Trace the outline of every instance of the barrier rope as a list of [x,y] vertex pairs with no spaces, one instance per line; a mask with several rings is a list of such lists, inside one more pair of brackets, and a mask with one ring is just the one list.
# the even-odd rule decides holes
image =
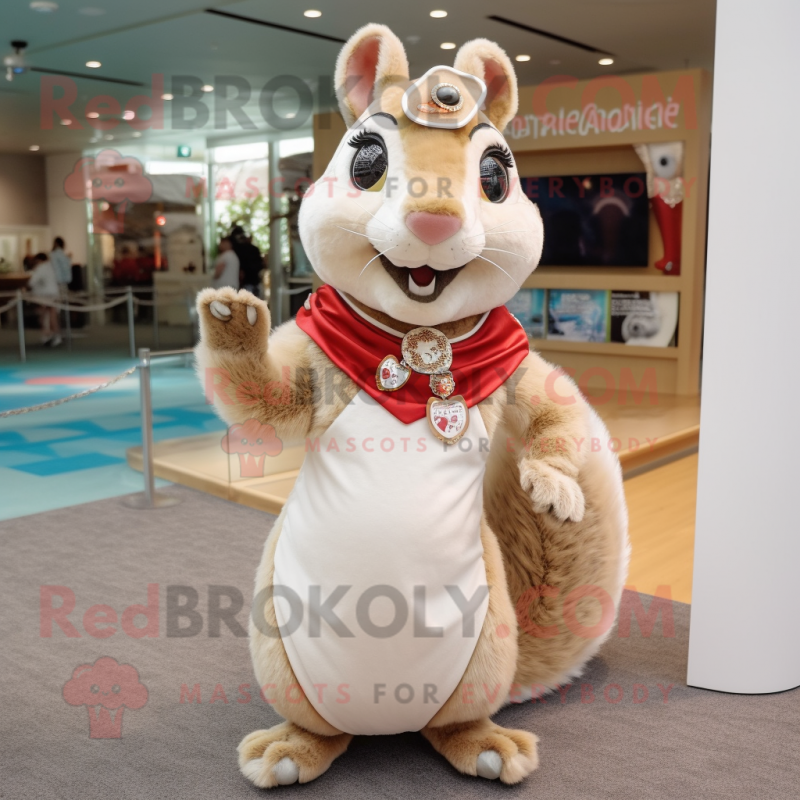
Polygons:
[[127,302],[127,296],[123,296],[117,299],[101,304],[74,306],[33,296],[23,298],[27,302],[31,302],[40,305],[66,311],[75,311],[86,312],[104,310],[120,305]]
[[14,409],[0,413],[0,418],[3,418],[28,413],[54,407],[68,402],[88,396],[101,390],[107,388],[133,373],[139,367],[137,365],[121,373],[108,381],[97,386],[63,398],[33,406]]

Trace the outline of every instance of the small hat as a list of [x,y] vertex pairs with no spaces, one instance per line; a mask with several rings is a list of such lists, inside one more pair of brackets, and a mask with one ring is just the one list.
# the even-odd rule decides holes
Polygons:
[[438,66],[431,69],[409,87],[404,94],[402,100],[403,111],[409,119],[423,126],[450,129],[457,129],[466,125],[477,113],[484,103],[487,91],[485,83],[475,76],[446,66]]

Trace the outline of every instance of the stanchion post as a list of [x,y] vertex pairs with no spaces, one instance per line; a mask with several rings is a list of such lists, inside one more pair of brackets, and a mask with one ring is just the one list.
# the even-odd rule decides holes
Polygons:
[[151,352],[149,348],[140,348],[139,353],[140,364],[138,368],[140,385],[142,441],[142,469],[144,480],[144,493],[127,497],[123,501],[128,507],[143,509],[151,509],[176,505],[181,502],[180,498],[156,492],[153,458],[153,419],[151,385]]
[[150,374],[150,349],[142,348],[139,353],[140,361],[139,370],[141,409],[143,474],[145,485],[145,497],[146,507],[153,508],[155,501],[155,478],[153,470],[153,437],[152,426],[153,422]]
[[26,363],[26,349],[24,323],[24,311],[22,290],[17,290],[17,321],[20,359],[22,363]]
[[129,336],[130,358],[136,358],[135,335],[133,311],[134,313],[132,287],[127,285],[126,298],[128,320]]

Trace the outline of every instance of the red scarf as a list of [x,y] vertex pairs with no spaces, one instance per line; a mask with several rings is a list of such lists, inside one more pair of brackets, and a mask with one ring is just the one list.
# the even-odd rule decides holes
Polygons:
[[[392,355],[401,360],[401,337],[385,332],[356,314],[332,287],[325,285],[310,296],[310,310],[301,309],[296,318],[297,324],[323,351],[334,364],[403,423],[409,424],[426,416],[427,400],[432,396],[428,376],[413,372],[405,385],[395,393],[378,390],[375,376],[378,366],[386,356]],[[468,407],[472,407],[487,397],[507,380],[529,352],[528,338],[521,326],[503,305],[492,310],[477,331],[466,339],[452,344],[453,360],[451,371],[456,383],[455,395],[463,395]]]

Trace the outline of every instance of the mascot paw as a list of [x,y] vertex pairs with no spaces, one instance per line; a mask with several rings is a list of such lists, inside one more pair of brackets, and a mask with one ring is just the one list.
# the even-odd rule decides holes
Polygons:
[[206,289],[198,295],[197,304],[202,342],[213,349],[234,351],[241,350],[255,351],[266,346],[270,323],[270,316],[266,304],[251,293],[243,290],[238,292],[230,288],[217,289]]
[[561,521],[581,522],[585,512],[585,500],[582,490],[576,481],[553,467],[541,461],[528,461],[520,465],[520,476],[523,489],[530,494],[536,513],[550,513]]
[[501,756],[495,751],[489,750],[483,752],[478,756],[477,763],[477,775],[490,780],[494,780],[499,778],[502,770],[503,762]]
[[289,722],[284,722],[270,729],[255,731],[243,739],[238,748],[240,769],[243,775],[260,788],[270,788],[281,785],[289,785],[297,782],[304,783],[311,781],[327,770],[334,759],[345,751],[352,737],[349,733],[327,737],[311,733]]
[[493,780],[497,779],[506,784],[518,783],[538,767],[537,737],[526,731],[503,728],[486,719],[442,728],[425,728],[422,733],[442,755],[460,772]]

